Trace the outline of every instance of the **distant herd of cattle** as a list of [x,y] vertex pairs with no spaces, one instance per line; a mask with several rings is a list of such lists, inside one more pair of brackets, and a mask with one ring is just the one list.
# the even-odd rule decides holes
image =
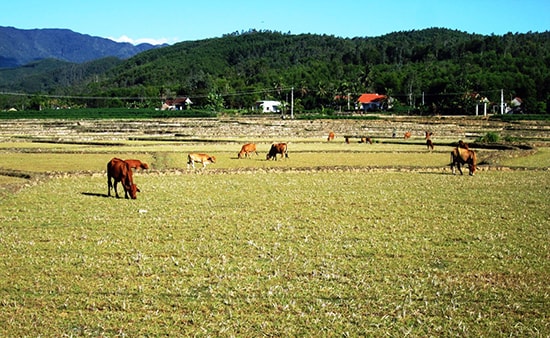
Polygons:
[[[117,187],[118,183],[122,184],[126,198],[136,199],[139,189],[133,181],[133,170],[142,169],[149,169],[148,164],[136,159],[129,159],[123,160],[119,158],[113,158],[107,163],[108,196],[111,196],[111,190],[113,187],[116,198],[119,198]],[[469,169],[469,175],[475,175],[477,159],[474,151],[469,148],[467,144],[460,140],[457,147],[452,150],[451,155],[451,170],[454,175],[456,166],[461,175],[463,174],[461,166],[467,164]],[[208,164],[216,163],[216,157],[202,153],[189,153],[187,159],[187,170],[191,167],[195,170],[195,163],[201,163],[204,170]],[[277,155],[281,155],[281,159],[288,158],[288,143],[273,143],[270,148],[266,156],[266,160],[277,160]],[[246,158],[250,158],[253,152],[258,156],[256,144],[252,143],[247,143],[242,146],[237,156],[238,159]],[[426,143],[428,150],[433,150],[434,146],[431,137],[434,133],[426,131],[425,134]],[[359,143],[372,143],[371,137],[360,137]],[[335,136],[334,132],[330,132],[327,138],[329,142],[334,140]],[[411,132],[406,132],[403,139],[407,139],[411,137]],[[345,142],[349,144],[349,137],[345,135]]]

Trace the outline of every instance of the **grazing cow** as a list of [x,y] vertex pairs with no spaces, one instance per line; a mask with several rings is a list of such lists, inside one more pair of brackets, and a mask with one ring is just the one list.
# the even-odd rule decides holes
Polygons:
[[430,150],[430,149],[432,150],[434,149],[434,145],[431,139],[427,138],[429,139],[426,139],[426,141],[427,149]]
[[404,139],[407,139],[411,137],[411,133],[412,132],[408,131],[404,133]]
[[358,142],[361,143],[367,143],[372,144],[372,139],[369,137],[361,137],[360,141]]
[[347,144],[351,143],[349,142],[349,138],[347,135],[345,138],[345,143]]
[[127,159],[123,161],[127,162],[130,166],[130,168],[135,169],[149,169],[149,168],[148,164],[136,159]]
[[258,154],[256,148],[256,144],[252,143],[248,143],[243,145],[239,153],[238,154],[238,158],[240,159],[244,157],[246,158],[246,157],[250,158],[250,154],[253,153],[255,153],[258,157]]
[[216,162],[216,158],[207,154],[200,153],[189,153],[188,156],[187,168],[188,170],[191,165],[195,170],[195,162],[202,163],[202,169],[205,169],[207,164],[214,163]]
[[451,169],[453,174],[455,174],[455,164],[458,170],[462,176],[463,174],[461,169],[461,165],[468,164],[469,168],[469,175],[472,176],[475,174],[476,168],[476,164],[477,160],[476,153],[472,150],[460,147],[457,147],[452,150],[451,155]]
[[287,145],[287,143],[273,143],[267,155],[266,156],[266,160],[277,160],[277,154],[281,154],[281,159],[285,158],[284,157],[288,158]]
[[430,149],[432,150],[434,149],[434,145],[431,139],[431,136],[433,136],[433,132],[429,131],[425,131],[425,136],[427,149],[430,150]]
[[335,136],[334,132],[330,131],[332,132],[329,132],[327,139],[327,141],[331,141],[334,140]]
[[[133,182],[133,177],[132,170],[129,164],[121,159],[117,158],[113,158],[108,162],[107,167],[108,189],[108,196],[111,196],[111,188],[114,188],[116,198],[119,198],[117,186],[120,181],[124,189],[125,193],[125,198],[128,199],[128,194],[132,200],[137,198],[137,192],[141,192]],[[115,181],[113,186],[112,179]]]

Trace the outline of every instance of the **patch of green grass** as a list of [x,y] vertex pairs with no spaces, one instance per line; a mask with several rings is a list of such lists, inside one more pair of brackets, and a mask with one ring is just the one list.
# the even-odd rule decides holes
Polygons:
[[107,163],[112,157],[119,157],[125,159],[135,158],[137,156],[146,162],[152,160],[152,157],[146,154],[137,154],[118,152],[100,154],[96,153],[20,153],[16,152],[4,157],[0,159],[0,168],[36,172],[63,172],[86,171],[105,171]]
[[4,143],[0,143],[0,148],[4,154],[0,159],[0,168],[33,172],[70,171],[105,171],[106,163],[113,157],[139,159],[150,164],[153,169],[185,169],[187,165],[187,154],[191,152],[203,152],[216,156],[218,162],[208,167],[221,169],[228,168],[265,168],[280,167],[295,168],[335,166],[350,167],[411,166],[427,167],[432,166],[444,166],[448,165],[450,147],[438,147],[437,151],[427,152],[424,146],[416,144],[400,144],[378,143],[370,145],[354,143],[350,144],[338,143],[290,142],[289,147],[289,159],[274,161],[266,161],[265,157],[272,143],[258,143],[258,155],[253,154],[250,159],[236,159],[241,146],[239,142],[223,143],[199,143],[129,142],[125,145],[109,146],[81,145],[77,147],[73,144],[23,143],[9,143],[9,147]]
[[161,118],[207,118],[216,117],[216,113],[210,111],[193,109],[193,110],[162,111],[150,108],[150,109],[107,108],[106,108],[77,108],[73,109],[46,109],[38,111],[34,110],[28,110],[12,112],[0,111],[0,120],[21,119],[72,119],[76,120],[81,119],[138,119]]
[[550,168],[550,148],[538,148],[536,153],[532,155],[528,156],[517,157],[511,158],[506,158],[501,160],[501,164],[506,166],[515,167],[541,168]]
[[106,198],[105,178],[85,176],[52,179],[0,200],[0,307],[0,336],[156,336],[160,335],[185,336],[341,336],[547,336],[549,311],[548,208],[548,175],[543,172],[488,172],[471,177],[437,173],[372,173],[342,172],[157,175],[135,175],[142,190],[137,200]]
[[515,121],[546,121],[550,120],[550,115],[548,114],[509,114],[501,115],[497,114],[491,116],[491,119],[496,119],[508,122]]

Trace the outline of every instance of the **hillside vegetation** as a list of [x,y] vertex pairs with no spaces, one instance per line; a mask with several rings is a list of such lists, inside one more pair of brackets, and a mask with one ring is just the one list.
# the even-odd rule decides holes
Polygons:
[[[250,109],[256,100],[269,98],[290,102],[292,94],[296,111],[347,109],[348,94],[352,104],[361,92],[375,92],[388,95],[395,99],[394,109],[431,114],[471,114],[481,98],[485,97],[493,103],[500,104],[501,88],[507,102],[517,96],[522,99],[525,110],[531,113],[547,113],[550,96],[550,32],[486,36],[445,29],[435,28],[417,31],[398,32],[375,38],[340,38],[335,36],[304,34],[296,35],[267,31],[236,32],[219,38],[183,42],[167,47],[145,51],[113,67],[101,76],[95,77],[84,89],[76,87],[72,93],[86,98],[66,98],[67,104],[77,104],[93,107],[106,104],[94,97],[112,97],[112,105],[145,107],[159,106],[162,99],[180,96],[189,96],[196,107],[210,107],[214,109]],[[1,106],[9,105],[15,98],[2,96]]]

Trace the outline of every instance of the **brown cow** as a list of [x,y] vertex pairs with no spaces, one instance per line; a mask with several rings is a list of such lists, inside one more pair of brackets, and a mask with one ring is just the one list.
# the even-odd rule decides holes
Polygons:
[[461,169],[461,165],[468,164],[469,168],[469,175],[472,176],[475,174],[476,168],[476,164],[477,160],[476,153],[472,150],[460,147],[457,147],[451,151],[451,169],[453,174],[455,174],[455,164],[458,169],[461,175],[464,175]]
[[[116,198],[119,198],[117,186],[120,181],[124,189],[125,193],[125,198],[128,199],[129,194],[131,199],[137,199],[137,192],[141,192],[133,182],[133,177],[132,170],[129,164],[121,159],[117,158],[113,158],[108,162],[107,167],[108,189],[108,196],[111,196],[111,188],[114,188]],[[115,181],[113,186],[112,179]]]
[[425,136],[427,149],[430,150],[430,149],[432,150],[434,149],[434,145],[431,139],[431,136],[433,136],[433,132],[429,131],[425,131]]
[[256,148],[256,144],[252,143],[248,143],[243,145],[239,153],[238,152],[238,157],[239,159],[248,157],[249,159],[251,153],[255,153],[258,157],[258,154]]
[[148,164],[136,159],[127,159],[123,161],[127,162],[130,166],[130,168],[135,169],[149,169],[149,168]]
[[195,168],[195,162],[202,163],[202,169],[205,169],[207,164],[214,163],[216,162],[216,158],[207,154],[201,153],[189,153],[188,156],[187,168],[188,170],[191,165],[194,170]]
[[412,132],[408,131],[404,133],[404,139],[407,139],[411,137],[411,133]]
[[277,154],[281,154],[281,159],[285,158],[284,157],[288,158],[287,145],[287,143],[273,143],[267,155],[266,156],[266,160],[277,160]]
[[327,139],[327,141],[331,141],[334,140],[335,136],[334,132],[330,131],[332,132],[329,132]]
[[426,139],[426,141],[427,149],[430,150],[430,149],[432,150],[434,149],[434,145],[431,139],[427,138],[429,139]]

